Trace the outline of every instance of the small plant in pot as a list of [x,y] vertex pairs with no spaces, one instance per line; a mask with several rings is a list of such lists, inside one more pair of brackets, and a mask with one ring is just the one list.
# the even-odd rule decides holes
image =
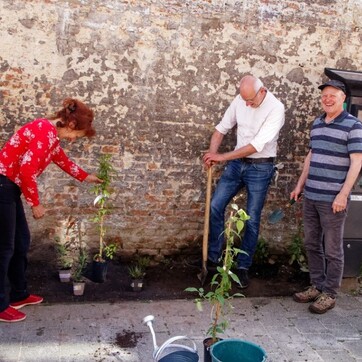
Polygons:
[[234,199],[231,205],[232,210],[229,217],[226,222],[224,233],[225,237],[226,245],[222,258],[223,262],[223,266],[219,266],[211,281],[209,292],[202,287],[200,288],[191,287],[187,288],[186,291],[199,294],[195,301],[197,308],[202,311],[204,303],[208,303],[211,307],[211,322],[207,334],[209,337],[204,340],[204,362],[211,362],[210,347],[222,339],[220,335],[224,333],[229,324],[227,316],[229,311],[233,308],[231,302],[234,297],[243,297],[242,293],[236,293],[232,294],[232,282],[240,284],[238,276],[231,270],[233,266],[235,258],[242,251],[234,246],[235,241],[240,239],[240,235],[244,227],[245,221],[250,218],[244,210],[239,208]]
[[59,277],[61,282],[69,282],[71,274],[71,268],[77,252],[79,240],[81,236],[80,223],[76,217],[71,215],[60,221],[59,225],[56,227],[55,236],[55,248],[57,259],[57,264],[59,273]]
[[105,241],[106,230],[105,221],[106,216],[109,214],[110,210],[109,198],[113,192],[113,190],[110,186],[115,172],[115,170],[111,162],[111,155],[101,155],[99,159],[99,163],[97,175],[103,182],[94,186],[90,191],[97,196],[94,201],[94,205],[97,209],[96,213],[92,220],[97,225],[99,233],[99,247],[98,252],[93,256],[92,271],[92,280],[96,282],[104,282],[106,279],[108,260],[113,259],[117,249],[117,245],[112,243],[107,245]]
[[131,287],[133,291],[141,291],[143,287],[143,279],[145,275],[145,270],[143,266],[137,263],[128,267],[128,272],[131,278]]
[[71,274],[71,270],[73,263],[73,258],[71,254],[71,250],[69,248],[67,243],[62,244],[58,238],[56,238],[56,244],[57,262],[58,268],[59,278],[61,282],[69,282],[70,280]]
[[72,270],[73,290],[73,294],[79,296],[79,295],[83,295],[84,291],[85,285],[84,273],[87,266],[88,260],[88,256],[86,251],[82,248],[80,248],[79,251],[78,258]]

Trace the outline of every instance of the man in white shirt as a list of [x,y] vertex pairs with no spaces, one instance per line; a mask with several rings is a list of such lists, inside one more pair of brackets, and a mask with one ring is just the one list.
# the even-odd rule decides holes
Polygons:
[[[252,259],[256,249],[258,238],[261,213],[270,183],[274,174],[274,162],[277,151],[277,140],[285,119],[284,105],[270,92],[266,89],[260,79],[250,75],[245,75],[240,82],[240,94],[233,100],[211,138],[209,150],[203,157],[204,164],[209,167],[214,163],[228,161],[212,197],[210,215],[210,229],[208,255],[208,267],[212,267],[217,265],[221,256],[224,242],[224,224],[225,210],[230,201],[241,189],[245,188],[247,196],[247,204],[246,211],[250,218],[246,223],[244,234],[240,248],[246,253],[239,253],[237,259],[237,272],[242,289],[249,285],[248,270],[252,263]],[[237,145],[233,151],[224,153],[217,153],[225,135],[236,126],[237,128]]]

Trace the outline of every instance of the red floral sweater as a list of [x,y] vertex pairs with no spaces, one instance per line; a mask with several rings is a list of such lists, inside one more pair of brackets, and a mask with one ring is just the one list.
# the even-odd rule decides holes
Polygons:
[[61,147],[55,126],[48,119],[37,119],[20,128],[8,141],[0,151],[0,174],[4,175],[19,186],[27,202],[31,206],[37,206],[40,204],[36,179],[52,161],[70,175],[82,182],[89,174],[83,170],[68,158]]

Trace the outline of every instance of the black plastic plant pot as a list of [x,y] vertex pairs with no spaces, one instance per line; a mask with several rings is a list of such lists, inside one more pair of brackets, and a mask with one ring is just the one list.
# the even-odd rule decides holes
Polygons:
[[[213,338],[209,337],[203,340],[204,352],[204,362],[212,362],[212,358],[211,356],[210,349],[213,343],[212,344],[212,339]],[[221,340],[222,339],[217,339],[215,343]]]
[[107,261],[101,262],[97,261],[93,261],[92,266],[92,281],[94,282],[101,283],[105,282],[107,273],[108,266],[108,262]]

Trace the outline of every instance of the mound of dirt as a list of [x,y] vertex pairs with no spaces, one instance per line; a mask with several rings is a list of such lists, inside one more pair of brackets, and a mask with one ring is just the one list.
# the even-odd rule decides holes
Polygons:
[[[60,283],[57,268],[47,260],[30,259],[28,267],[28,283],[29,291],[43,296],[46,302],[53,303],[80,302],[96,302],[100,301],[115,302],[124,300],[192,299],[196,296],[184,290],[188,287],[199,287],[200,283],[197,277],[199,270],[193,267],[180,258],[169,259],[165,262],[148,268],[144,281],[144,287],[140,292],[133,292],[130,286],[131,281],[128,272],[128,264],[119,259],[109,262],[106,281],[102,283],[95,283],[90,278],[86,280],[85,292],[83,296],[73,296],[72,283]],[[308,274],[300,272],[295,266],[273,264],[273,265],[253,266],[250,271],[251,282],[248,288],[241,291],[247,297],[288,296],[308,285]],[[204,286],[207,289],[213,273],[209,273]],[[235,286],[234,292],[241,292]],[[85,274],[90,275],[89,271]]]

